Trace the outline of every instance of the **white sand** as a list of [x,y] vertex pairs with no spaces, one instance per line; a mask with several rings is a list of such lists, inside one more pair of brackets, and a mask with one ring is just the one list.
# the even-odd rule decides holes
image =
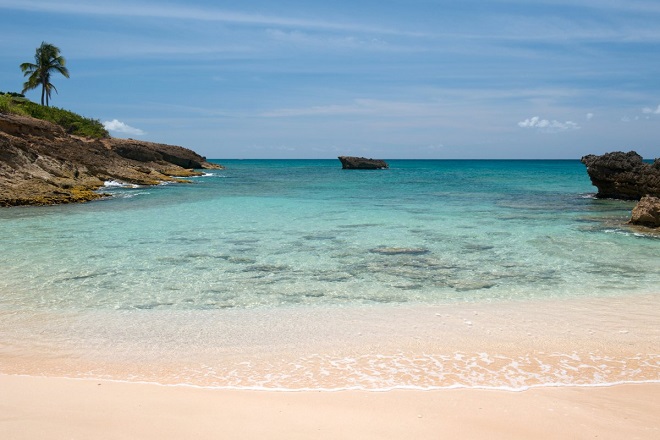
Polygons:
[[470,389],[427,391],[356,392],[291,392],[235,391],[87,380],[0,375],[0,438],[5,439],[267,439],[506,439],[660,439],[660,384],[639,384],[604,387],[581,387],[536,388],[523,392],[494,391]]
[[[122,321],[83,316],[72,321],[52,315],[0,315],[0,439],[358,439],[660,439],[660,294],[631,297],[441,305],[428,307],[341,311],[308,317],[305,311],[284,311],[275,315],[256,312],[223,314],[223,322],[214,313],[205,319],[173,321],[136,321],[138,314]],[[355,372],[385,373],[391,364],[379,367],[385,353],[400,364],[401,359],[454,359],[456,354],[498,353],[509,360],[531,359],[525,368],[510,368],[510,364],[485,366],[498,373],[495,378],[540,373],[540,359],[561,375],[564,370],[571,381],[594,381],[593,371],[607,374],[607,382],[642,380],[653,382],[602,387],[536,387],[520,392],[473,389],[440,389],[432,391],[407,391],[275,392],[167,386],[88,379],[63,379],[55,376],[131,378],[167,383],[176,380],[180,371],[193,371],[192,384],[230,386],[228,373],[243,361],[252,361],[236,374],[262,378],[309,359],[377,359],[376,366],[357,363]],[[432,377],[433,368],[413,378],[407,365],[391,374],[396,383],[418,383]],[[444,371],[465,372],[466,362],[461,356],[454,367],[445,361]],[[329,386],[349,376],[341,368],[327,376]],[[584,368],[579,364],[596,354],[598,363]],[[202,363],[213,366],[208,370],[193,370]],[[316,371],[314,362],[307,362],[305,371]],[[565,353],[553,365],[554,353]],[[468,371],[483,372],[482,365]]]

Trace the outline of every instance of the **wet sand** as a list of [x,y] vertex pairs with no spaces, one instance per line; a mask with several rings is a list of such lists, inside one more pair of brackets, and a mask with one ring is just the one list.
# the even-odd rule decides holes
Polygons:
[[429,390],[459,386],[518,390],[541,385],[596,385],[660,381],[660,294],[613,297],[556,299],[384,307],[308,308],[159,313],[155,311],[75,313],[27,312],[0,313],[0,374],[138,381],[171,385],[186,384],[204,387],[279,390],[387,390],[396,388]]

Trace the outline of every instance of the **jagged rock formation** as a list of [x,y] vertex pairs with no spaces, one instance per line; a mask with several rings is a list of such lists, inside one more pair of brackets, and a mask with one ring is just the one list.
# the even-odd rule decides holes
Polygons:
[[0,206],[53,204],[89,201],[103,196],[95,191],[104,185],[105,181],[112,180],[141,185],[151,185],[200,174],[194,168],[220,168],[220,166],[206,162],[205,158],[185,148],[140,141],[117,139],[89,139],[69,135],[61,127],[46,121],[18,115],[0,113]]
[[584,156],[581,160],[586,166],[593,185],[598,188],[597,198],[612,198],[630,200],[638,200],[647,195],[660,197],[660,159],[656,159],[653,164],[645,163],[640,155],[633,151],[627,153],[619,152],[608,153],[601,156],[593,155]]
[[337,158],[341,161],[343,169],[384,169],[388,168],[388,164],[382,160],[370,159],[362,157],[341,156]]
[[654,228],[660,228],[660,197],[645,196],[640,201],[633,209],[631,219],[629,223]]
[[173,164],[186,169],[196,169],[209,168],[205,158],[190,150],[182,147],[140,141],[136,141],[131,139],[115,139],[111,138],[103,141],[105,145],[122,157],[142,162],[149,162]]

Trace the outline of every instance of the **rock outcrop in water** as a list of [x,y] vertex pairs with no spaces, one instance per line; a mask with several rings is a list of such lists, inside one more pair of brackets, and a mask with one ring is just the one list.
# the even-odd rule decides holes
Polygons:
[[635,207],[632,212],[630,223],[636,225],[644,226],[654,228],[660,228],[660,197],[644,196]]
[[388,165],[385,161],[381,160],[374,159],[370,159],[362,157],[341,156],[337,158],[341,161],[343,169],[387,169]]
[[111,180],[140,185],[152,185],[167,181],[180,181],[180,177],[188,177],[201,174],[193,168],[222,168],[217,165],[208,163],[205,158],[183,147],[131,140],[117,139],[88,139],[67,134],[63,128],[49,122],[29,117],[0,113],[0,206],[31,205],[42,205],[89,201],[103,196],[95,191],[102,187],[105,181]]
[[660,197],[660,159],[656,159],[653,164],[645,163],[640,155],[633,151],[627,153],[619,152],[608,153],[600,156],[590,155],[584,156],[581,160],[587,167],[587,171],[590,177],[592,184],[598,188],[597,198],[612,198],[630,200],[638,200],[647,195]]

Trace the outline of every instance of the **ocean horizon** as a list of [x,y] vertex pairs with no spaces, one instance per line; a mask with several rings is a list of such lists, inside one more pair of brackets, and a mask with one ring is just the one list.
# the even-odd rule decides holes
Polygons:
[[[601,385],[660,380],[660,358],[656,331],[640,338],[651,349],[627,348],[625,339],[651,328],[660,285],[660,235],[625,224],[635,202],[599,199],[580,160],[483,159],[479,160],[388,160],[389,170],[342,170],[337,159],[213,159],[227,168],[206,171],[190,183],[139,187],[109,181],[101,191],[112,197],[87,204],[0,209],[0,318],[0,371],[248,389],[365,389],[475,387],[516,389],[547,385]],[[603,320],[615,320],[615,309],[630,311],[611,331],[601,332]],[[628,321],[634,315],[638,331]]]

